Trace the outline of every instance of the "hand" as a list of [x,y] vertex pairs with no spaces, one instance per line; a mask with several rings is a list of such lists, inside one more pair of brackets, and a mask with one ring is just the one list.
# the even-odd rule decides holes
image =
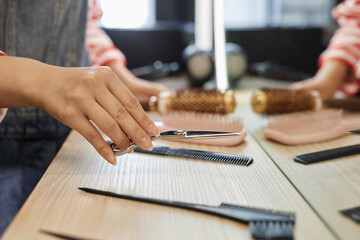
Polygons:
[[[106,67],[76,68],[67,68],[50,66],[30,59],[6,57],[8,61],[3,61],[4,65],[0,67],[0,71],[5,73],[4,68],[9,72],[9,68],[16,66],[13,72],[10,68],[9,79],[13,78],[13,84],[7,84],[0,76],[0,91],[8,86],[8,91],[19,98],[10,99],[7,107],[19,105],[35,105],[44,109],[55,118],[82,134],[94,147],[102,157],[112,164],[116,164],[116,159],[111,149],[99,132],[89,120],[93,122],[121,148],[125,148],[130,144],[128,136],[140,147],[148,150],[152,150],[152,142],[148,136],[158,135],[158,129],[142,109],[136,98],[131,93],[122,83],[110,68]],[[1,89],[2,82],[5,87]],[[13,87],[14,83],[18,87]]]
[[334,60],[330,60],[325,63],[318,71],[314,77],[292,84],[289,88],[295,89],[299,89],[314,90],[319,92],[320,96],[324,99],[332,97],[341,84],[341,83],[345,81],[349,73],[348,66],[344,63],[340,61]]
[[161,84],[147,81],[148,80],[143,80],[135,77],[122,63],[115,61],[109,63],[109,65],[120,79],[138,99],[147,100],[152,96],[158,96],[160,92],[165,91],[172,91],[172,90]]

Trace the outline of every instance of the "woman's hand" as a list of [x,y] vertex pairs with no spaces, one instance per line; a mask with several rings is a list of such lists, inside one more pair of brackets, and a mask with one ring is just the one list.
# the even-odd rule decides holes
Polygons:
[[121,63],[117,61],[112,61],[114,62],[110,62],[108,66],[114,71],[119,78],[129,89],[137,98],[144,100],[148,100],[151,96],[155,96],[159,95],[160,92],[165,91],[174,91],[161,84],[157,83],[151,82],[137,78]]
[[324,63],[324,64],[318,71],[314,77],[292,84],[290,88],[294,89],[298,89],[315,90],[319,92],[320,96],[324,99],[332,97],[341,84],[345,81],[348,76],[349,72],[348,66],[344,63],[340,61],[336,60],[331,60]]
[[[141,148],[151,150],[152,142],[148,136],[158,135],[158,129],[143,110],[135,97],[122,83],[113,71],[107,67],[71,68],[55,67],[29,59],[9,57],[0,57],[0,73],[5,72],[6,66],[11,69],[7,76],[1,75],[0,80],[0,93],[8,93],[13,100],[9,99],[0,107],[8,107],[34,105],[41,107],[54,117],[83,135],[94,147],[102,157],[112,164],[116,164],[116,158],[110,147],[103,138],[100,133],[89,120],[94,123],[121,148],[125,148],[130,144],[129,137]],[[6,84],[6,77],[8,82],[12,82],[13,84]],[[0,103],[4,103],[0,96]],[[17,87],[11,86],[15,83]]]

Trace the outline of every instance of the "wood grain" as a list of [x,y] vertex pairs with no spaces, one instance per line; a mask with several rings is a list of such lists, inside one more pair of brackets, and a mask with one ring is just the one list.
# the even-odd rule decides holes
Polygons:
[[[304,165],[293,161],[293,156],[307,153],[356,144],[360,143],[360,135],[348,135],[334,140],[312,144],[308,144],[296,146],[287,146],[266,139],[263,133],[267,123],[267,118],[256,114],[251,111],[249,102],[251,95],[251,91],[245,91],[237,93],[238,101],[240,103],[238,115],[243,116],[248,130],[253,134],[257,141],[286,176],[294,187],[299,191],[309,204],[334,233],[337,238],[346,239],[360,239],[360,226],[353,221],[339,213],[339,211],[360,205],[360,155],[355,155],[341,158],[309,165]],[[344,118],[360,118],[360,114],[346,114]]]
[[39,232],[40,229],[97,239],[251,239],[247,225],[224,219],[196,212],[90,194],[80,191],[77,187],[91,187],[128,194],[203,204],[217,204],[224,202],[268,208],[296,211],[295,235],[297,239],[335,239],[326,227],[251,136],[246,137],[246,142],[236,147],[218,147],[162,141],[153,142],[160,145],[215,151],[253,156],[255,162],[248,167],[230,165],[172,157],[166,157],[134,153],[119,157],[117,166],[113,166],[104,161],[95,151],[78,133],[73,131],[68,138],[51,165],[4,235],[2,239],[56,239]]

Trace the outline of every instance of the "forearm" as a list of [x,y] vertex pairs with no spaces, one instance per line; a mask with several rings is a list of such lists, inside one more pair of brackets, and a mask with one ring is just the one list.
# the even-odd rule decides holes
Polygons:
[[38,95],[36,92],[36,84],[41,80],[47,77],[50,69],[55,68],[51,66],[31,59],[16,57],[12,57],[2,56],[0,59],[0,108],[17,107],[22,106],[37,105],[36,96]]
[[337,60],[327,60],[319,70],[316,75],[316,78],[321,79],[326,82],[329,82],[332,86],[336,86],[336,88],[342,84],[348,77],[350,72],[350,70],[347,64],[341,61]]

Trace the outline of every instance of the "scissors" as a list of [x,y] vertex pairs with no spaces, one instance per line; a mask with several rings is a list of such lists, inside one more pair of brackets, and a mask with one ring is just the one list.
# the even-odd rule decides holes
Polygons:
[[[159,138],[164,139],[172,140],[181,139],[209,139],[213,138],[226,137],[238,136],[242,133],[229,132],[211,131],[200,131],[178,130],[171,130],[173,131],[168,131],[160,132],[160,134],[156,136],[152,136],[149,138],[153,141]],[[121,149],[113,143],[109,143],[113,151],[116,156],[120,156],[133,151],[137,146],[134,142],[133,143],[130,138],[131,144],[129,147],[125,149]]]

